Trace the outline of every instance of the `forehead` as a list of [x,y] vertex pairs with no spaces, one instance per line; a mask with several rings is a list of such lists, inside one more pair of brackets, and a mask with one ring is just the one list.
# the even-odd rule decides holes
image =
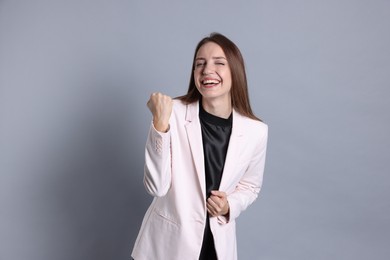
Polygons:
[[213,42],[207,42],[201,46],[197,52],[196,58],[201,58],[220,57],[226,57],[222,48],[217,44]]

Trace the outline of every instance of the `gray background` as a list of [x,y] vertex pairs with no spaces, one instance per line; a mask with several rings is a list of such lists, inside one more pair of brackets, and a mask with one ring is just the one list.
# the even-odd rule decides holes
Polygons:
[[228,35],[240,48],[246,61],[253,110],[271,126],[264,185],[260,197],[239,219],[238,228],[239,259],[390,259],[390,137],[390,85],[390,2],[378,0],[276,1],[144,1],[11,1],[1,0],[0,5],[0,260],[41,260],[128,259],[144,213],[151,199],[144,190],[142,182],[143,154],[150,116],[145,104],[151,91],[160,91],[175,97],[185,93],[189,79],[193,52],[197,42],[213,30]]

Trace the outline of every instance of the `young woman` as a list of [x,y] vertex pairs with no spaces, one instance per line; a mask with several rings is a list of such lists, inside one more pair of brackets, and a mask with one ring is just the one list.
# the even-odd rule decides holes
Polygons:
[[252,113],[249,101],[246,77],[242,55],[234,43],[221,34],[214,33],[200,41],[195,50],[192,73],[187,94],[173,100],[168,96],[156,92],[151,95],[147,105],[153,115],[153,119],[147,140],[145,155],[144,186],[154,199],[146,213],[132,253],[134,260],[184,260],[213,259],[232,260],[237,259],[235,220],[257,197],[262,183],[266,151],[268,127]]

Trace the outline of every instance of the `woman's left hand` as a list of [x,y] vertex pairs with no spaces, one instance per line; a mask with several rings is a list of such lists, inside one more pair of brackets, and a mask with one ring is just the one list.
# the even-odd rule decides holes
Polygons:
[[225,192],[213,190],[210,196],[207,200],[207,209],[210,215],[214,217],[227,215],[229,212],[229,205],[227,200],[227,196]]

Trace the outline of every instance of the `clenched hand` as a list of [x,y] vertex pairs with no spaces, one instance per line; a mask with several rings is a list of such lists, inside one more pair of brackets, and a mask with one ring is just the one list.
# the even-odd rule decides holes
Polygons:
[[172,111],[173,102],[171,97],[163,94],[161,93],[152,93],[149,100],[147,103],[147,105],[153,116],[153,123],[156,130],[162,132],[167,132],[169,129],[169,121]]
[[228,215],[229,211],[229,205],[227,200],[227,196],[225,192],[213,190],[210,196],[207,200],[207,209],[210,215],[214,217],[219,216],[223,216]]

